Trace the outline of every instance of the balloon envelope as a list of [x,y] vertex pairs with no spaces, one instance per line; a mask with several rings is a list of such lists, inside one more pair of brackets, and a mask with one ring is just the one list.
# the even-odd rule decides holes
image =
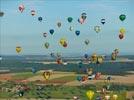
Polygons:
[[1,18],[4,14],[5,13],[0,11],[0,16]]
[[105,19],[101,19],[101,22],[104,26],[105,23]]
[[45,71],[44,73],[43,71],[43,77],[46,79],[44,80],[48,80],[50,78],[51,74],[49,71]]
[[57,25],[60,29],[61,26],[61,22],[58,22]]
[[70,24],[73,20],[73,18],[72,17],[68,17],[67,19]]
[[94,95],[94,91],[90,90],[86,92],[86,94],[89,99],[89,100],[93,100],[92,99]]
[[119,17],[120,20],[123,21],[126,19],[126,15],[125,14],[121,14]]
[[47,33],[46,32],[42,34],[44,35],[42,36],[47,37]]
[[40,22],[44,19],[42,17],[38,17],[38,19]]
[[23,4],[19,5],[19,11],[22,13],[25,8]]
[[90,41],[87,39],[83,42],[87,45],[88,45]]
[[49,31],[52,36],[54,32],[54,29],[50,29]]
[[19,53],[21,52],[22,48],[19,46],[16,47],[16,52]]
[[34,16],[35,14],[35,10],[31,10],[31,15]]
[[95,26],[94,29],[96,32],[97,33],[99,33],[101,29],[101,27],[99,26]]
[[80,35],[80,31],[78,30],[76,30],[75,33],[78,37]]
[[47,41],[45,44],[45,48],[48,49],[49,47],[49,43]]

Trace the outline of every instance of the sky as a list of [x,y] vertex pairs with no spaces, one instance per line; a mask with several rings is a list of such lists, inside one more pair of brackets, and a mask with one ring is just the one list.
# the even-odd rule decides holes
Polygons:
[[[21,46],[22,48],[20,55],[47,55],[53,52],[59,52],[66,55],[70,55],[74,54],[79,55],[87,53],[90,54],[94,53],[101,54],[111,54],[116,47],[120,50],[120,54],[134,54],[134,30],[132,26],[134,26],[133,20],[134,14],[133,7],[134,1],[132,0],[0,0],[0,10],[5,13],[3,17],[0,17],[0,55],[18,55],[16,52],[16,46]],[[87,15],[87,18],[84,24],[79,24],[77,20],[84,11]],[[125,38],[121,41],[118,36],[120,28],[126,28]],[[68,44],[68,48],[63,48],[59,43],[60,38],[66,38]],[[25,10],[21,14],[18,8],[21,3],[25,6]],[[121,22],[118,16],[125,13],[126,17],[125,21]],[[101,31],[97,34],[94,30],[94,26],[98,26],[97,25],[101,27]],[[49,42],[50,46],[47,50],[44,46],[45,42]],[[72,16],[73,20],[72,23],[68,23],[67,18]],[[83,43],[87,39],[91,40],[88,46]],[[76,37],[75,30],[80,30],[80,35]],[[36,13],[35,16],[31,16],[31,10],[35,10]],[[101,19],[104,18],[106,22],[103,26],[101,23]],[[41,16],[44,19],[40,23],[37,18]],[[61,22],[62,25],[60,29],[57,26],[57,22]],[[54,29],[54,33],[52,36],[49,32],[50,29]],[[47,38],[43,37],[44,32],[48,33]],[[73,26],[73,31],[69,31],[69,26]]]

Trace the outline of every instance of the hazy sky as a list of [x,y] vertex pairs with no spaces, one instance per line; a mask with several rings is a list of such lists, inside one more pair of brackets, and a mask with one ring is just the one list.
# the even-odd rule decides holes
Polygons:
[[[0,34],[1,54],[16,54],[15,50],[16,46],[21,46],[23,50],[22,50],[21,54],[38,54],[45,55],[51,52],[60,52],[64,54],[76,54],[93,53],[95,52],[99,54],[110,54],[115,48],[119,48],[121,54],[134,54],[134,28],[131,26],[134,26],[133,20],[134,14],[134,4],[133,0],[0,0],[0,9],[6,14],[2,17],[0,17]],[[80,16],[83,12],[87,13],[87,18],[85,23],[81,25],[77,21]],[[125,38],[121,41],[118,37],[120,28],[124,27],[126,30]],[[64,48],[59,45],[60,38],[66,38],[68,42],[68,47]],[[126,14],[126,20],[122,22],[118,19],[120,14]],[[18,6],[22,3],[25,7],[23,14],[18,10]],[[101,30],[100,33],[96,33],[93,27],[97,25],[101,26]],[[49,41],[50,45],[49,49],[44,49],[44,43]],[[73,17],[73,23],[67,23],[67,17]],[[84,43],[85,38],[90,40],[90,43],[87,47]],[[54,35],[49,34],[49,29],[54,29],[55,31]],[[36,10],[36,16],[31,16],[31,10]],[[61,28],[58,28],[56,24],[59,20],[62,24]],[[101,20],[102,18],[106,19],[106,24],[104,25],[101,24]],[[78,36],[75,35],[75,30],[80,30],[81,34]],[[44,17],[42,22],[37,21],[39,16]],[[43,32],[47,32],[48,35],[45,39],[43,36]],[[74,27],[73,32],[69,31],[70,26]]]

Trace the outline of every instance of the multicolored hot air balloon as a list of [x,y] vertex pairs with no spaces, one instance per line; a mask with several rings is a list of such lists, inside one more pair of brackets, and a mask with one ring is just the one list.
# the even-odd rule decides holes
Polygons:
[[123,21],[126,19],[126,15],[125,14],[121,14],[119,17],[120,20]]
[[46,32],[42,34],[44,35],[42,36],[47,37],[47,33]]
[[20,5],[19,6],[19,11],[22,13],[23,12],[25,8],[23,4],[22,4]]
[[86,13],[82,13],[81,16],[81,17],[84,21],[85,19],[86,21],[87,15]]
[[67,47],[67,40],[65,38],[61,38],[59,42],[63,47]]
[[22,48],[19,46],[16,47],[16,52],[19,53],[21,52]]
[[35,10],[31,10],[31,15],[34,16],[35,14]]
[[47,41],[44,45],[47,50],[49,47],[49,43]]
[[99,26],[94,26],[94,31],[95,29],[96,33],[99,33],[101,31],[101,27]]
[[94,91],[90,90],[86,92],[86,94],[89,99],[90,100],[92,100],[94,96]]

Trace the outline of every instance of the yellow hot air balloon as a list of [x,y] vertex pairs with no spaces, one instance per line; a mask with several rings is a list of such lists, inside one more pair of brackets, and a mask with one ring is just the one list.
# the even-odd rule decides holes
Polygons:
[[21,52],[22,48],[19,46],[16,47],[16,52],[19,53]]
[[121,28],[120,31],[120,33],[125,34],[126,32],[125,28]]
[[115,94],[113,96],[113,100],[117,100],[118,96],[119,95]]
[[86,92],[86,94],[89,99],[89,100],[93,100],[92,99],[94,95],[94,91],[90,90]]
[[51,73],[49,71],[45,71],[43,74],[43,76],[47,81],[50,77]]

